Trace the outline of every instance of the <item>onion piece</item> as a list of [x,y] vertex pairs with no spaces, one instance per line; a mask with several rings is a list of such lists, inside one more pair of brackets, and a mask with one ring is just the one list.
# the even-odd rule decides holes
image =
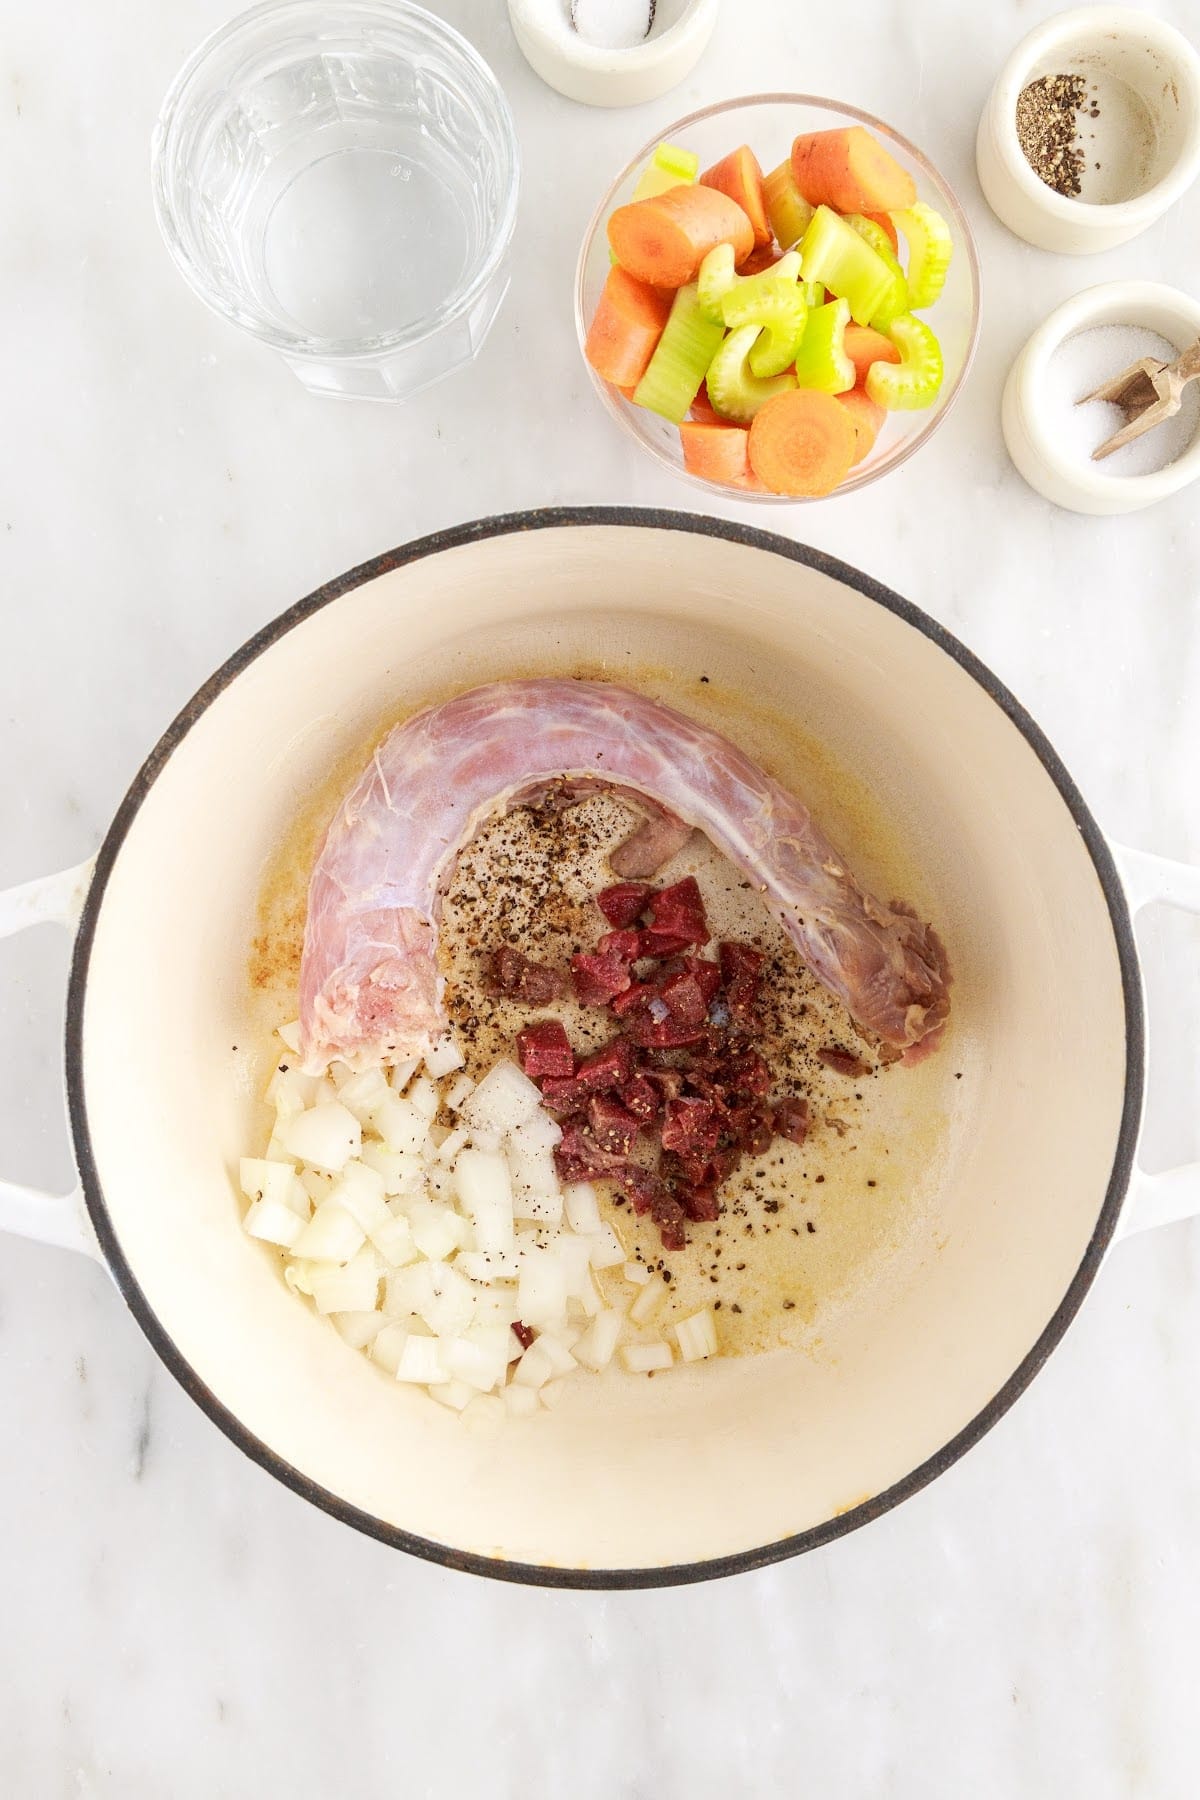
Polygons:
[[403,1093],[420,1065],[420,1058],[414,1056],[393,1064],[390,1071],[390,1085],[396,1093]]
[[565,1321],[568,1295],[567,1269],[563,1259],[553,1248],[523,1256],[518,1280],[517,1301],[519,1316],[525,1324],[537,1328],[551,1328],[560,1321]]
[[672,1327],[678,1344],[681,1357],[686,1362],[701,1360],[719,1353],[719,1348],[714,1315],[709,1307],[676,1322]]
[[392,1376],[396,1375],[403,1349],[411,1334],[406,1324],[385,1321],[382,1328],[371,1343],[370,1350],[371,1358]]
[[362,1246],[366,1235],[356,1220],[331,1197],[320,1204],[292,1247],[294,1256],[308,1260],[341,1263],[348,1262]]
[[405,1098],[408,1103],[418,1111],[428,1124],[433,1120],[439,1109],[439,1100],[437,1092],[430,1081],[424,1076],[420,1076],[409,1084]]
[[611,1224],[603,1223],[599,1229],[587,1235],[589,1258],[592,1268],[599,1269],[614,1267],[625,1260],[625,1251],[616,1232]]
[[356,1073],[351,1072],[349,1078],[341,1084],[339,1091],[339,1101],[365,1125],[370,1123],[373,1111],[391,1093],[382,1067],[376,1067]]
[[673,1356],[670,1346],[664,1339],[649,1343],[628,1344],[621,1347],[620,1356],[625,1368],[631,1373],[647,1373],[673,1367]]
[[271,1200],[279,1204],[286,1204],[291,1184],[295,1178],[293,1169],[286,1163],[264,1158],[241,1158],[239,1164],[239,1185],[244,1196],[252,1201]]
[[560,1403],[566,1392],[567,1383],[565,1378],[560,1377],[544,1384],[538,1392],[538,1397],[542,1406],[551,1409]]
[[301,1022],[297,1019],[276,1027],[276,1034],[284,1044],[287,1049],[294,1054],[299,1054],[301,1047]]
[[418,1199],[409,1206],[408,1219],[412,1242],[420,1253],[431,1261],[443,1261],[463,1246],[471,1232],[471,1227],[465,1219],[449,1207],[430,1200]]
[[527,1417],[538,1414],[539,1409],[539,1396],[535,1390],[526,1386],[518,1386],[515,1382],[509,1384],[504,1388],[502,1397],[508,1414],[512,1417]]
[[382,1138],[388,1150],[414,1156],[421,1151],[427,1135],[428,1119],[410,1100],[389,1091],[373,1110],[370,1116],[370,1127]]
[[386,1317],[377,1310],[333,1312],[328,1317],[341,1338],[352,1348],[358,1350],[365,1348],[389,1325]]
[[312,1296],[318,1312],[324,1314],[339,1312],[373,1310],[377,1305],[380,1280],[380,1265],[378,1257],[372,1246],[366,1244],[346,1265],[328,1264],[313,1269],[311,1280]]
[[[250,1236],[290,1250],[305,1229],[305,1224],[287,1202],[273,1197],[263,1197],[252,1203],[243,1220],[244,1229]],[[287,1165],[272,1165],[280,1168]]]
[[495,1064],[479,1083],[462,1110],[467,1123],[474,1130],[493,1131],[506,1135],[533,1117],[541,1107],[540,1091],[515,1063],[505,1060]]
[[499,1151],[486,1151],[473,1146],[460,1152],[454,1164],[454,1180],[461,1203],[473,1221],[478,1251],[485,1253],[504,1252],[514,1248],[513,1199],[510,1175],[505,1158]]
[[615,1351],[625,1321],[622,1314],[611,1309],[604,1309],[597,1314],[584,1334],[575,1345],[572,1353],[576,1361],[597,1372],[607,1367]]
[[449,1086],[443,1095],[443,1103],[445,1107],[454,1112],[460,1111],[469,1097],[474,1092],[475,1084],[467,1075],[461,1074]]
[[661,1275],[654,1271],[634,1299],[631,1307],[629,1316],[632,1322],[638,1325],[646,1324],[659,1309],[667,1296],[668,1288]]
[[452,1034],[447,1034],[427,1051],[424,1056],[424,1065],[429,1076],[435,1081],[439,1080],[464,1067],[465,1058]]
[[451,1379],[444,1360],[441,1342],[438,1338],[409,1335],[405,1340],[396,1370],[396,1380],[427,1385],[444,1383]]
[[357,1157],[361,1147],[362,1131],[358,1119],[334,1099],[322,1103],[277,1124],[276,1135],[286,1150],[298,1160],[331,1173],[339,1173],[351,1158]]
[[476,1396],[479,1390],[466,1381],[452,1377],[449,1381],[430,1385],[429,1390],[431,1397],[453,1410],[461,1413],[464,1409]]
[[588,1182],[568,1183],[563,1190],[564,1210],[568,1225],[575,1233],[585,1233],[598,1230],[601,1222],[597,1192],[594,1186]]
[[625,1280],[631,1284],[641,1287],[649,1283],[651,1272],[645,1264],[635,1261],[625,1263],[622,1272]]

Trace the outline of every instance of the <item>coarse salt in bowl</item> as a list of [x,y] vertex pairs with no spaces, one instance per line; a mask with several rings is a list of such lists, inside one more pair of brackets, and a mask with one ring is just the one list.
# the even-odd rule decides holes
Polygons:
[[[584,234],[576,275],[575,320],[581,352],[611,263],[606,228],[612,211],[631,200],[639,177],[660,142],[696,152],[702,172],[744,143],[751,147],[765,172],[783,161],[797,135],[857,125],[866,127],[913,176],[919,199],[934,207],[950,225],[954,251],[944,291],[934,306],[919,313],[939,338],[946,370],[935,403],[923,411],[891,411],[871,451],[834,490],[834,496],[859,490],[908,459],[931,435],[956,400],[974,356],[980,325],[980,268],[971,229],[953,190],[917,147],[871,115],[844,103],[812,96],[775,93],[738,98],[695,112],[657,131],[620,172],[601,201]],[[685,469],[678,427],[633,402],[587,367],[603,405],[622,428],[663,465],[697,487],[725,498],[788,505],[805,504],[806,498],[707,480]]]

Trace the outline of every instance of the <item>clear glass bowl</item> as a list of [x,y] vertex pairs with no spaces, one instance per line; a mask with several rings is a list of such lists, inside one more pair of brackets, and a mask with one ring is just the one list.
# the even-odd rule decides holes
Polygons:
[[477,355],[507,287],[519,181],[519,152],[508,103],[487,65],[455,30],[408,0],[271,0],[220,28],[188,60],[164,101],[152,145],[152,181],[158,222],[171,255],[190,286],[211,309],[278,350],[305,385],[315,392],[394,400],[416,392]]
[[[630,201],[638,176],[659,142],[666,141],[697,152],[703,170],[745,142],[768,171],[788,154],[792,140],[799,134],[857,124],[868,128],[913,176],[919,196],[949,221],[955,251],[945,289],[935,306],[921,313],[940,338],[946,372],[938,399],[924,412],[891,412],[871,452],[834,491],[836,496],[859,490],[909,458],[934,431],[953,405],[973,359],[980,325],[980,268],[971,228],[951,187],[918,149],[884,123],[850,105],[806,95],[770,94],[733,99],[687,116],[663,128],[629,161],[608,190],[585,231],[577,269],[575,300],[576,324],[581,352],[610,264],[605,224],[615,208]],[[803,499],[709,481],[684,469],[678,429],[654,413],[635,405],[587,366],[590,377],[608,412],[629,435],[674,473],[708,492],[737,500],[796,505]]]

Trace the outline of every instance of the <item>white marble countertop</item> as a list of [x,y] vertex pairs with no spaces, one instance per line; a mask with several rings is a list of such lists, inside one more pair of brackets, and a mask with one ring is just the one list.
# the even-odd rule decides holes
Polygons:
[[[246,1461],[173,1384],[96,1265],[16,1239],[0,1243],[0,1416],[8,1449],[0,1505],[0,1605],[8,1648],[0,1690],[0,1787],[13,1800],[406,1797],[862,1796],[864,1800],[1050,1800],[1195,1795],[1200,1570],[1200,1225],[1182,1224],[1119,1246],[1068,1338],[1028,1394],[964,1462],[897,1512],[826,1550],[769,1571],[699,1589],[611,1596],[519,1590],[427,1567],[364,1539],[308,1506]],[[1053,7],[1040,0],[964,9],[959,0],[862,0],[849,38],[842,8],[728,0],[711,47],[684,89],[635,114],[587,112],[547,91],[521,62],[499,0],[439,0],[499,72],[516,110],[525,159],[517,278],[480,367],[398,410],[312,400],[270,354],[207,314],[182,286],[157,239],[147,181],[147,140],[160,95],[186,52],[227,13],[229,0],[117,0],[102,9],[71,0],[56,8],[8,7],[0,94],[0,354],[3,382],[0,884],[72,864],[93,851],[136,765],[182,702],[237,643],[306,590],[385,547],[462,518],[555,501],[692,505],[690,491],[633,454],[593,403],[568,324],[576,238],[608,172],[660,123],[721,95],[777,85],[842,96],[882,113],[929,150],[965,198],[980,237],[986,301],[982,349],[964,401],[924,454],[865,494],[760,520],[859,564],[926,608],[987,659],[1050,732],[1104,826],[1128,843],[1200,862],[1200,529],[1195,492],[1123,521],[1058,513],[1026,489],[1006,461],[997,424],[1000,387],[1013,353],[1050,306],[1093,281],[1134,274],[1200,287],[1200,190],[1133,246],[1078,262],[1026,250],[991,220],[974,181],[973,132],[990,79],[1014,40]],[[46,928],[0,947],[0,1138],[4,1176],[65,1185],[69,1168],[57,1067],[65,946]],[[1151,919],[1146,939],[1156,1049],[1145,1159],[1151,1167],[1197,1155],[1200,920]],[[1200,0],[1160,9],[1200,41]]]

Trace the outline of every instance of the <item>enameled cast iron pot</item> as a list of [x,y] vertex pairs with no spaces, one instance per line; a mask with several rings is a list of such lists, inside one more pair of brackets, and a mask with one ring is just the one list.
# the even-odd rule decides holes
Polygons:
[[[931,619],[870,579],[814,550],[735,524],[672,513],[573,508],[499,518],[441,533],[378,558],[302,601],[233,656],[169,728],[128,793],[94,862],[0,898],[0,930],[55,916],[76,929],[66,1026],[66,1080],[80,1186],[64,1199],[0,1188],[0,1224],[102,1257],[156,1352],[189,1393],[247,1454],[306,1498],[386,1543],[473,1572],[562,1586],[646,1586],[738,1572],[823,1544],[884,1512],[948,1467],[1006,1411],[1063,1335],[1118,1232],[1200,1207],[1200,1169],[1147,1178],[1134,1164],[1143,1100],[1143,1005],[1130,914],[1155,897],[1200,910],[1200,872],[1110,847],[1041,731],[991,673]],[[817,1352],[713,1363],[646,1384],[617,1374],[577,1385],[568,1405],[482,1441],[422,1394],[397,1388],[295,1300],[271,1252],[245,1239],[230,1171],[261,1129],[238,1046],[247,1036],[245,954],[265,858],[334,759],[368,743],[381,722],[428,695],[510,673],[604,667],[617,676],[639,665],[700,671],[795,718],[895,811],[924,868],[956,971],[953,1053],[941,1055],[942,1148],[927,1172],[925,1251],[840,1317]]]

